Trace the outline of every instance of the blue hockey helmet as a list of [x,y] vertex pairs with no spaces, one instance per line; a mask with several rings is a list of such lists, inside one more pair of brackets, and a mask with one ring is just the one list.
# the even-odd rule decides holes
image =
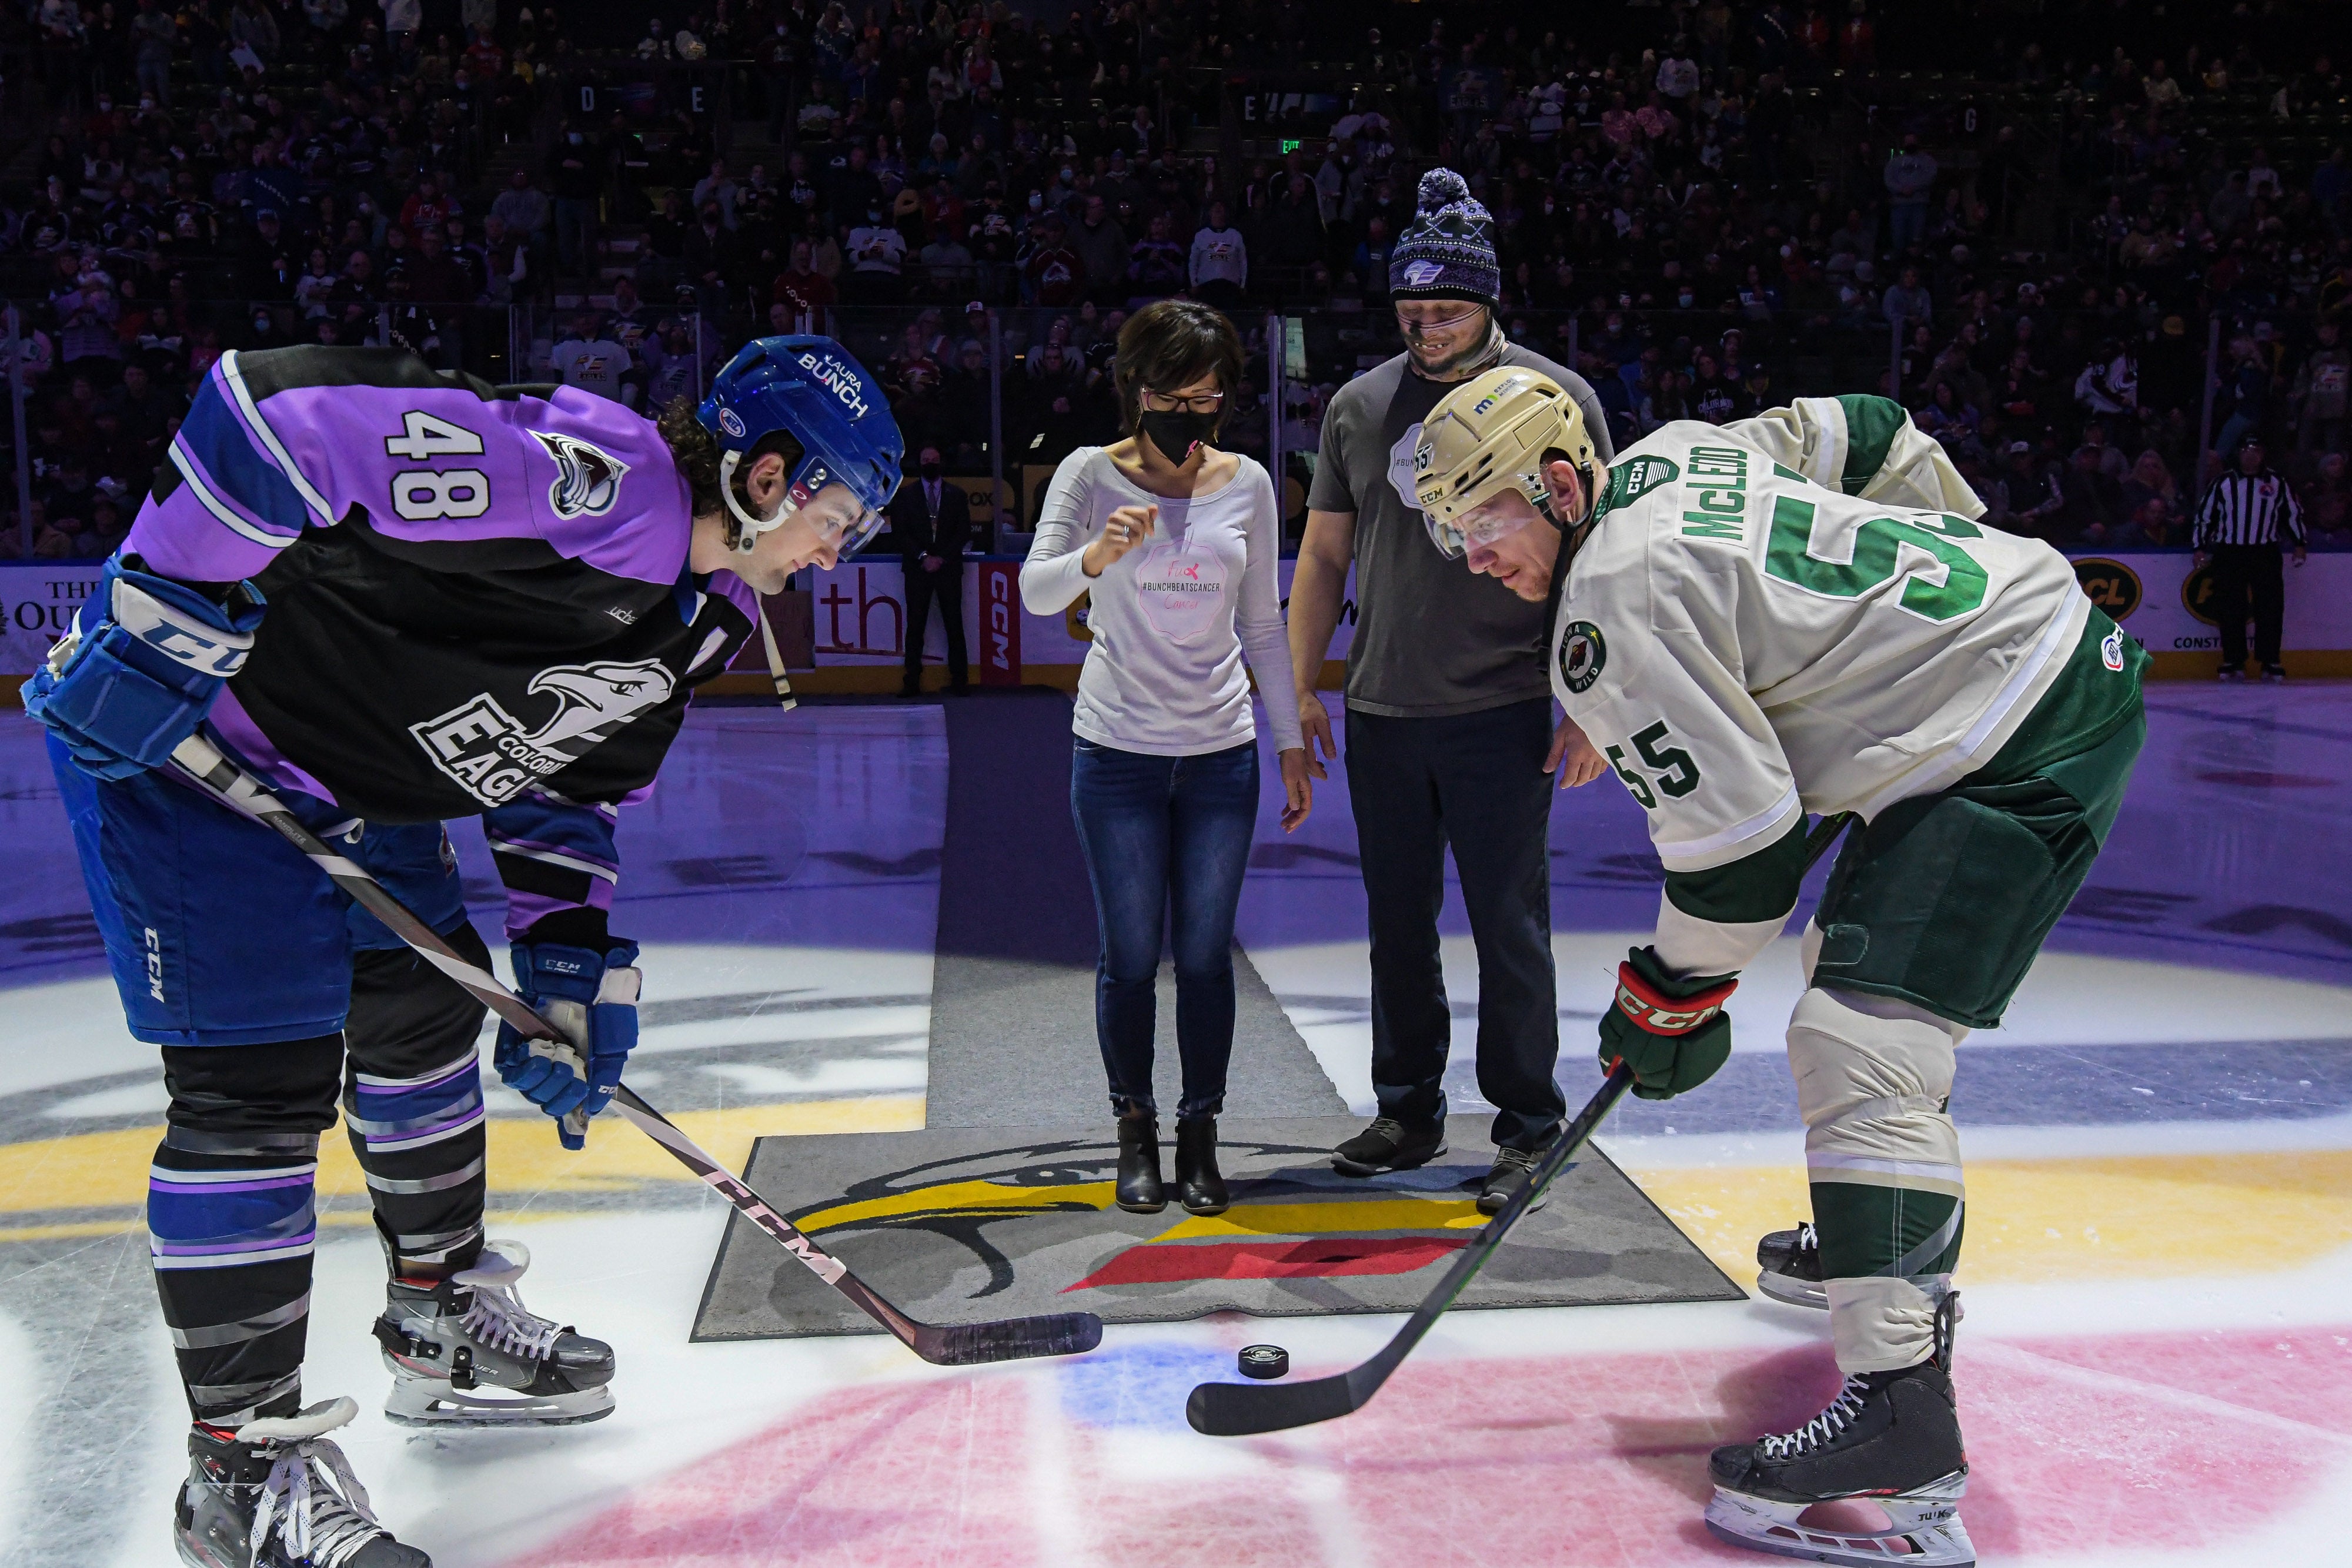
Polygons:
[[[847,486],[861,505],[860,517],[843,531],[837,546],[846,552],[872,535],[900,480],[905,441],[877,382],[847,350],[829,337],[776,336],[752,340],[719,371],[696,414],[721,447],[720,485],[726,506],[739,525],[736,549],[749,553],[759,538],[833,483]],[[787,478],[787,496],[772,517],[751,515],[739,501],[733,482],[736,468],[763,438],[781,430],[799,441],[803,455]]]

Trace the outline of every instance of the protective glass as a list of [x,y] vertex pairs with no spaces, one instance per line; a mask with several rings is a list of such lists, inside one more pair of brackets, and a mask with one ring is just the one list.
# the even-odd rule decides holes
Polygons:
[[1447,522],[1432,513],[1423,513],[1427,529],[1437,549],[1450,559],[1463,559],[1473,547],[1490,547],[1538,519],[1532,507],[1522,512],[1509,504],[1516,492],[1505,488],[1475,508]]

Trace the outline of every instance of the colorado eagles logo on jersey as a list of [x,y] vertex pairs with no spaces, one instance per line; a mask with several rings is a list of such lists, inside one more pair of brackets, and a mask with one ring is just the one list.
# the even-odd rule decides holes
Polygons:
[[666,701],[676,688],[675,677],[658,659],[558,666],[542,670],[529,683],[528,693],[555,698],[556,711],[535,729],[526,727],[487,692],[435,718],[408,727],[437,768],[470,795],[489,807],[506,803],[530,784],[556,774],[644,712]]
[[1583,694],[1596,682],[1606,660],[1605,643],[1599,628],[1580,620],[1570,624],[1561,643],[1559,658],[1559,672],[1563,682],[1571,693]]
[[630,467],[603,450],[573,436],[533,431],[533,434],[558,465],[559,474],[549,491],[550,504],[559,517],[602,516],[609,512],[617,499],[620,484]]

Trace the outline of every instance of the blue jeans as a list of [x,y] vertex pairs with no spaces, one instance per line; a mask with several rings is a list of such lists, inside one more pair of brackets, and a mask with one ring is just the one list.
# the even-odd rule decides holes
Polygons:
[[1160,757],[1122,750],[1076,739],[1072,771],[1072,808],[1097,909],[1101,942],[1097,987],[1097,1032],[1114,1112],[1156,1112],[1152,1085],[1157,970],[1162,948],[1163,920],[1171,912],[1177,998],[1177,1036],[1183,1073],[1180,1117],[1218,1114],[1222,1108],[1236,1015],[1231,946],[1236,909],[1251,845],[1257,807],[1259,763],[1255,741],[1202,756]]

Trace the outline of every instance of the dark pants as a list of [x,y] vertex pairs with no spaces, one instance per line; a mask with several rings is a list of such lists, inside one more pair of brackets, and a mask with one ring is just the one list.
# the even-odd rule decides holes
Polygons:
[[919,557],[905,558],[904,570],[907,607],[904,663],[906,686],[912,688],[919,685],[923,661],[923,650],[930,608],[937,603],[945,633],[950,685],[960,690],[969,685],[968,655],[962,616],[960,563],[949,562],[937,572],[925,571]]
[[1097,1033],[1114,1112],[1152,1111],[1156,982],[1165,921],[1173,950],[1182,1091],[1179,1116],[1214,1115],[1222,1110],[1235,1018],[1232,944],[1235,914],[1253,838],[1258,799],[1258,757],[1255,741],[1213,753],[1182,757],[1151,756],[1105,747],[1081,738],[1074,744],[1072,808],[1097,909],[1101,940],[1097,988]]
[[1549,925],[1548,831],[1552,779],[1543,771],[1551,736],[1550,699],[1539,698],[1466,716],[1401,719],[1350,710],[1347,716],[1346,768],[1368,901],[1372,983],[1372,1076],[1381,1115],[1423,1127],[1446,1113],[1443,1085],[1451,1040],[1451,1015],[1441,969],[1437,922],[1444,893],[1444,855],[1451,844],[1480,966],[1476,1064],[1480,1093],[1498,1108],[1492,1134],[1497,1145],[1538,1149],[1552,1137],[1566,1107],[1552,1075],[1559,1050]]
[[2284,589],[2281,552],[2276,545],[2216,545],[2211,551],[2212,603],[2219,626],[2224,668],[2242,669],[2247,655],[2244,627],[2250,613],[2254,623],[2255,657],[2267,669],[2280,668]]

